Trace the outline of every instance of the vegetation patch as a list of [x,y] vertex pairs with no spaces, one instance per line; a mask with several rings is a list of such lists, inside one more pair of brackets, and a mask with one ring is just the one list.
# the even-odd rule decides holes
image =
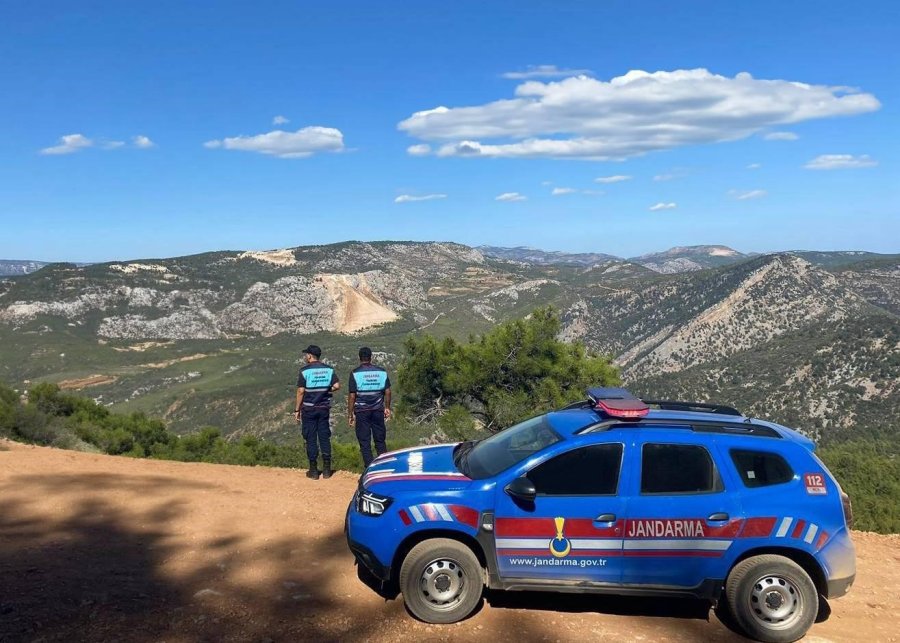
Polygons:
[[[407,339],[397,374],[398,414],[390,425],[388,446],[392,449],[428,442],[476,439],[522,419],[582,399],[587,385],[617,385],[619,375],[607,358],[593,354],[579,344],[559,341],[560,320],[555,310],[544,307],[525,319],[507,322],[467,341],[420,336]],[[224,437],[219,428],[207,427],[186,435],[177,435],[165,423],[142,412],[118,413],[92,400],[63,392],[56,383],[33,384],[25,398],[8,386],[0,385],[0,437],[29,443],[115,455],[183,461],[299,468],[306,467],[306,455],[297,430],[282,444],[252,435]],[[818,453],[853,499],[856,529],[900,534],[900,446],[889,429],[871,429],[857,432],[838,432],[827,437]],[[362,460],[351,430],[339,422],[340,409],[334,409],[335,433],[332,464],[338,469],[362,471]]]

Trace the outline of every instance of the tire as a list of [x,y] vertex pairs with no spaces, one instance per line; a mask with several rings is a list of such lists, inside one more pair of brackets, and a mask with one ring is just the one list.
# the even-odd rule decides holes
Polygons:
[[768,643],[791,643],[803,637],[816,620],[819,601],[818,592],[813,581],[803,568],[788,558],[776,555],[760,555],[746,559],[735,566],[728,575],[725,591],[729,609],[737,624],[748,637]]
[[458,622],[471,614],[481,601],[483,590],[483,569],[477,557],[469,547],[455,540],[439,538],[424,541],[412,548],[405,558],[400,569],[399,584],[406,606],[415,617],[425,622],[435,624],[446,624]]

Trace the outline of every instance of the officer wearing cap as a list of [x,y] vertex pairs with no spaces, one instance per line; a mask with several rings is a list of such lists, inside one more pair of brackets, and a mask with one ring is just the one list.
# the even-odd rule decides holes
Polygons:
[[298,375],[295,414],[296,420],[302,423],[302,432],[310,464],[307,477],[318,480],[320,474],[317,463],[319,451],[321,449],[323,464],[322,476],[329,479],[332,474],[331,464],[330,413],[333,393],[341,387],[334,368],[320,361],[321,349],[315,345],[310,345],[303,351],[306,364],[300,370]]
[[382,368],[371,363],[372,351],[367,346],[359,349],[360,365],[352,371],[349,381],[348,410],[348,421],[351,426],[355,426],[363,460],[366,467],[373,461],[371,443],[374,438],[376,454],[381,455],[387,451],[385,440],[386,436],[385,420],[391,417],[391,385],[387,372]]

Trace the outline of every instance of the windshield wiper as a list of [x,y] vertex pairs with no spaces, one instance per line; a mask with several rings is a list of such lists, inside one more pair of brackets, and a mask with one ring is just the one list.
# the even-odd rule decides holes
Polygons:
[[454,464],[461,473],[468,476],[468,458],[474,447],[477,443],[477,441],[470,440],[461,443],[454,449],[453,458]]

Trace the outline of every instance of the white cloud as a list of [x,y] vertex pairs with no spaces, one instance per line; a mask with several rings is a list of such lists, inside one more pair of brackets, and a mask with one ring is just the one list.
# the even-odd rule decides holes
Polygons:
[[764,139],[770,141],[794,141],[799,139],[798,135],[792,132],[786,131],[776,131],[767,133],[763,137]]
[[748,200],[761,198],[767,196],[767,190],[756,189],[754,190],[745,191],[733,190],[729,191],[729,195],[738,200]]
[[402,203],[426,201],[439,200],[447,198],[447,194],[436,194],[414,195],[405,194],[397,196],[394,200],[395,203]]
[[664,202],[660,202],[648,208],[651,211],[657,211],[675,209],[677,206],[677,204],[673,202],[666,203]]
[[660,182],[675,180],[675,179],[682,178],[686,173],[682,171],[675,171],[656,175],[653,177],[653,181]]
[[281,125],[289,123],[289,119],[282,115],[276,115],[272,120],[272,125]]
[[147,149],[155,147],[154,142],[148,137],[144,135],[137,135],[132,138],[133,145],[138,148]]
[[518,80],[537,78],[558,78],[590,74],[592,70],[584,69],[561,69],[554,65],[538,65],[536,66],[528,66],[525,71],[506,72],[502,74],[502,78]]
[[747,164],[746,169],[752,170],[759,169],[763,166],[762,165],[761,163],[752,163],[748,165]]
[[[71,154],[80,150],[92,147],[108,151],[120,149],[126,146],[125,141],[115,140],[108,140],[102,139],[95,141],[80,134],[71,134],[60,137],[60,145],[54,146],[42,149],[40,153],[44,155],[60,155]],[[131,137],[132,145],[137,148],[145,149],[154,147],[155,145],[147,136],[141,135]]]
[[40,150],[40,154],[45,155],[62,155],[74,153],[82,149],[88,148],[93,146],[95,142],[81,134],[70,134],[59,137],[60,144],[55,146],[44,148]]
[[745,72],[730,78],[701,69],[653,72],[633,71],[607,82],[581,75],[553,82],[527,81],[516,86],[515,96],[481,105],[453,108],[443,106],[417,112],[398,124],[399,129],[423,141],[441,141],[437,156],[542,157],[614,160],[682,146],[743,139],[768,128],[822,118],[852,115],[878,110],[881,104],[873,95],[846,88],[776,80],[757,80]]
[[558,196],[572,194],[595,195],[602,195],[605,193],[601,190],[579,189],[568,187],[554,187],[551,192],[551,196]]
[[877,166],[878,162],[867,155],[854,156],[849,154],[825,154],[817,157],[808,162],[803,166],[807,169],[816,170],[828,170],[858,168],[864,168]]
[[621,182],[631,180],[633,177],[629,175],[614,175],[610,176],[600,177],[594,179],[594,182],[604,184],[608,184]]
[[503,193],[494,198],[497,201],[505,202],[509,202],[522,201],[527,200],[527,197],[517,192],[506,192],[508,193]]
[[430,145],[426,144],[416,144],[408,147],[407,150],[408,153],[413,156],[424,156],[430,154],[431,150]]
[[338,152],[344,150],[343,135],[339,129],[317,126],[309,126],[290,132],[279,130],[253,136],[240,136],[209,141],[203,144],[208,148],[247,151],[276,156],[282,158],[298,158],[307,157],[319,152]]

